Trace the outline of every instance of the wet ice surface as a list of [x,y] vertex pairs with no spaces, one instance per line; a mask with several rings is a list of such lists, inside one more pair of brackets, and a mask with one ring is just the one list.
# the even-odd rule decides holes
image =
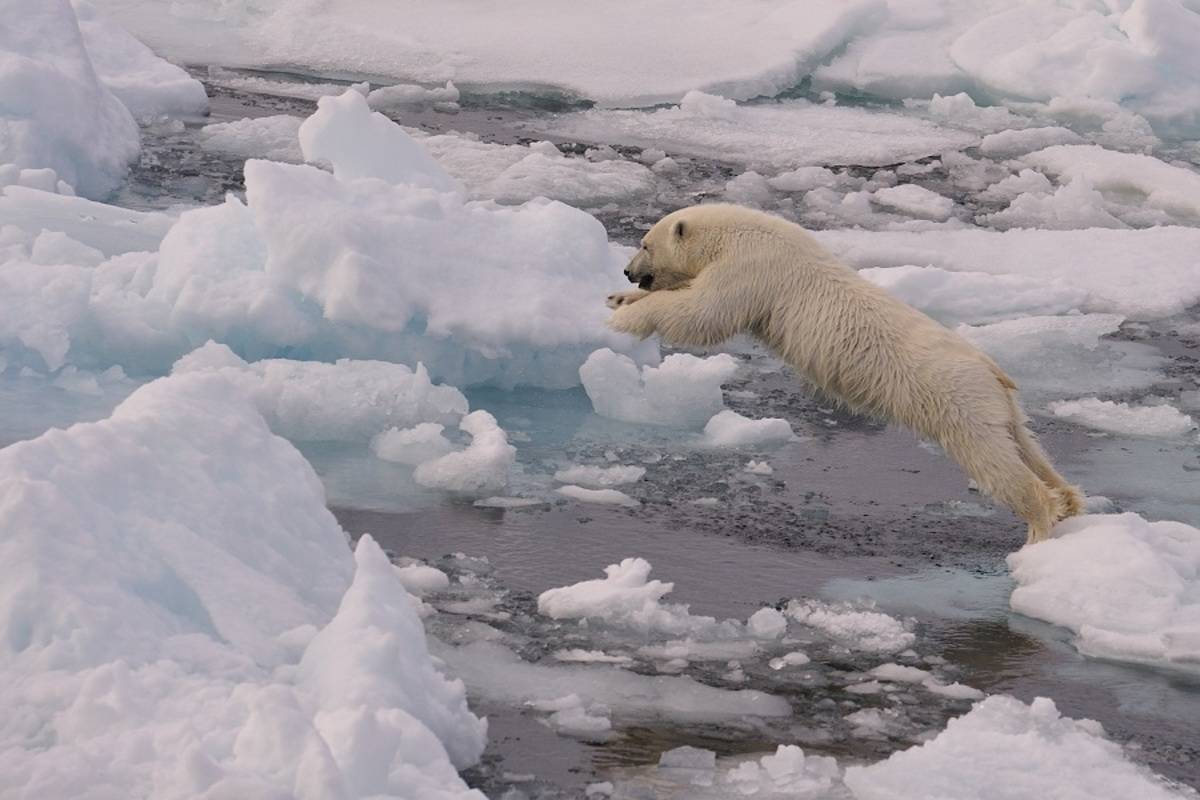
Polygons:
[[[810,755],[835,755],[845,764],[872,762],[925,738],[968,709],[969,702],[868,674],[885,663],[899,663],[991,693],[1053,697],[1066,716],[1098,719],[1116,741],[1136,741],[1135,757],[1163,775],[1200,786],[1194,719],[1200,718],[1200,683],[1196,677],[1081,657],[1065,631],[1011,614],[1005,555],[1022,544],[1023,525],[967,488],[962,472],[908,433],[850,416],[806,394],[772,358],[740,351],[738,376],[725,386],[725,405],[748,416],[785,418],[800,440],[764,448],[705,448],[698,433],[636,426],[596,417],[583,391],[468,390],[471,408],[491,411],[518,449],[518,473],[508,493],[535,499],[529,508],[478,507],[414,484],[410,468],[376,458],[361,446],[307,441],[301,447],[323,478],[339,520],[355,537],[369,531],[393,556],[422,558],[451,576],[450,587],[424,596],[437,612],[425,619],[435,650],[466,674],[473,667],[509,676],[503,686],[468,677],[476,711],[490,718],[489,752],[468,777],[495,798],[513,789],[530,795],[580,797],[588,784],[607,780],[651,798],[660,754],[685,744],[714,751],[722,757],[771,751],[777,744],[800,743]],[[593,578],[628,555],[652,562],[655,577],[676,583],[668,600],[690,604],[691,614],[745,620],[758,609],[800,598],[855,602],[868,598],[912,628],[912,651],[871,654],[796,628],[796,641],[746,641],[680,649],[670,637],[554,620],[537,613],[537,595],[547,589]],[[694,150],[639,159],[654,169],[654,191],[589,207],[617,240],[630,244],[663,210],[721,194],[783,212],[813,228],[906,224],[878,193],[899,181],[895,166],[830,165],[828,172],[728,185],[746,166],[708,160]],[[1099,433],[1064,420],[1039,415],[1034,423],[1064,473],[1123,510],[1199,523],[1195,487],[1200,461],[1195,445]],[[241,192],[241,157],[197,145],[202,125],[259,116],[310,114],[312,99],[251,94],[209,84],[213,117],[143,129],[144,153],[117,202],[140,209],[218,202],[226,191]],[[528,703],[518,687],[548,683],[549,670],[575,669],[598,652],[621,663],[611,668],[636,676],[675,676],[720,690],[752,690],[785,699],[794,714],[696,719],[638,714],[602,699],[560,703],[562,694]],[[1162,397],[1186,409],[1197,386],[1200,314],[1194,308],[1162,321],[1120,325],[1106,338],[1125,364],[1156,357],[1149,379],[1128,381],[1103,396],[1135,404]],[[562,106],[517,95],[504,102],[465,97],[457,114],[426,109],[399,114],[405,125],[437,135],[451,129],[473,133],[484,143],[511,146],[549,136],[569,158],[601,164],[611,155],[633,161],[652,148],[618,143],[607,152],[553,133],[547,114]],[[923,159],[902,179],[951,199],[950,220],[964,222],[1006,207],[972,187],[981,172],[999,167]],[[571,468],[644,468],[642,478],[615,487],[639,503],[636,508],[577,502],[556,494],[560,470],[582,485],[590,473]],[[63,390],[63,403],[45,410],[50,424],[104,416],[135,384],[117,380]],[[22,428],[17,411],[1,415],[0,443],[33,436],[46,420]],[[803,201],[786,189],[806,180],[833,194]],[[9,374],[3,402],[20,409],[26,388]],[[869,709],[899,709],[898,714],[847,716]]]

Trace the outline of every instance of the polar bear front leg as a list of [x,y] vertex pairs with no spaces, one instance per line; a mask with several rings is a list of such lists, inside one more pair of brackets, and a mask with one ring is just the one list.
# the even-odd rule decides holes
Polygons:
[[609,319],[609,327],[644,339],[658,333],[667,344],[678,346],[704,347],[717,344],[739,332],[737,316],[718,301],[714,302],[693,285],[684,288],[649,292],[632,305],[622,305]]
[[649,292],[642,289],[635,289],[608,295],[606,299],[606,306],[611,309],[617,309],[623,306],[629,305],[645,297]]

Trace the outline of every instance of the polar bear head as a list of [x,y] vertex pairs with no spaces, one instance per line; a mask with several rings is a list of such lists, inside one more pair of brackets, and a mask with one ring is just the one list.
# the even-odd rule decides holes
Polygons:
[[719,257],[737,238],[738,233],[760,231],[778,220],[760,212],[730,204],[706,204],[678,210],[663,217],[643,237],[640,248],[625,269],[626,277],[641,288],[650,291],[675,289],[690,282]]

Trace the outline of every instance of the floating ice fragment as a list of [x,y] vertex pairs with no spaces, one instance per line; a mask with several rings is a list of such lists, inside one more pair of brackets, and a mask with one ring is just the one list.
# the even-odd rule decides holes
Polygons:
[[1055,416],[1093,428],[1111,433],[1132,436],[1172,438],[1182,437],[1196,430],[1197,424],[1194,419],[1168,404],[1133,406],[1127,403],[1102,400],[1093,398],[1052,402],[1048,408]]
[[478,410],[463,417],[459,424],[459,429],[473,437],[466,449],[449,453],[418,465],[414,473],[414,478],[418,484],[459,494],[483,497],[502,491],[508,484],[510,470],[516,459],[516,448],[509,444],[505,433],[490,413]]
[[739,447],[748,447],[782,443],[794,440],[796,437],[789,422],[781,418],[750,419],[731,410],[727,409],[716,413],[704,426],[704,442],[712,446]]
[[580,486],[569,484],[560,487],[555,491],[564,496],[582,502],[606,505],[615,505],[629,507],[639,506],[640,502],[621,491],[614,489],[590,489]]
[[723,408],[722,384],[732,378],[738,367],[736,359],[724,353],[705,358],[680,353],[668,355],[658,367],[638,366],[631,358],[605,348],[593,352],[579,370],[580,378],[596,412],[602,416],[628,422],[698,428]]

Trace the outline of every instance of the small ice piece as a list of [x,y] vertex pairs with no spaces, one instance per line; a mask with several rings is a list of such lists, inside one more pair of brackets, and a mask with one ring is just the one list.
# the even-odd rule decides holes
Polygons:
[[637,482],[645,475],[646,469],[642,467],[617,465],[606,467],[590,465],[572,465],[554,472],[554,479],[559,482],[574,484],[592,489],[600,489]]
[[811,659],[805,654],[799,651],[793,651],[782,656],[771,659],[768,664],[771,669],[778,671],[790,666],[800,666],[810,663]]
[[442,570],[420,563],[414,563],[396,567],[397,577],[408,592],[419,597],[447,589],[450,584],[449,577]]
[[614,791],[614,786],[612,782],[605,781],[587,784],[584,789],[586,799],[587,798],[611,797]]
[[773,474],[774,470],[768,461],[764,460],[749,460],[745,466],[743,471],[755,475],[768,476]]
[[297,136],[304,119],[288,115],[273,115],[264,117],[250,118],[206,125],[197,134],[197,140],[203,149],[248,158],[263,158],[300,164],[304,159]]
[[984,136],[979,148],[981,153],[989,158],[1000,159],[1010,158],[1057,145],[1083,143],[1083,137],[1069,129],[1061,127],[1037,127],[1017,130],[1006,130]]
[[658,367],[644,366],[639,370],[633,359],[604,348],[592,353],[579,370],[580,378],[597,414],[627,422],[683,427],[699,427],[724,407],[721,385],[731,379],[739,368],[735,357],[724,353],[705,358],[680,353],[668,355]]
[[414,478],[419,485],[466,495],[485,497],[503,490],[508,485],[509,471],[516,461],[516,448],[509,444],[505,433],[490,413],[478,410],[463,417],[459,424],[459,429],[473,437],[466,449],[450,453],[418,465],[414,473]]
[[633,659],[628,656],[610,654],[603,651],[574,648],[574,649],[557,650],[552,653],[553,658],[559,661],[577,663],[607,663],[619,665],[633,664]]
[[547,504],[544,500],[522,497],[492,496],[475,500],[471,505],[481,508],[492,508],[505,509],[524,508]]
[[560,487],[555,491],[564,496],[582,502],[606,505],[615,505],[629,507],[640,506],[640,502],[621,491],[614,489],[590,489],[577,485],[569,484]]
[[869,606],[840,603],[831,603],[815,600],[791,600],[785,613],[797,622],[816,629],[849,649],[883,654],[902,651],[915,643],[916,637],[901,621]]
[[951,218],[955,201],[915,184],[905,184],[897,186],[878,189],[872,193],[871,200],[876,204],[909,216],[940,222]]
[[424,422],[410,428],[401,429],[393,427],[376,435],[371,439],[370,448],[377,457],[383,460],[415,466],[427,461],[440,457],[452,451],[455,447],[443,434],[444,426],[438,423]]
[[844,690],[849,693],[854,694],[869,695],[878,694],[883,691],[885,685],[876,680],[872,680],[846,686]]
[[1059,187],[1049,194],[1029,193],[1018,196],[1003,211],[979,216],[978,222],[1002,229],[1020,228],[1062,230],[1097,228],[1123,229],[1129,227],[1123,220],[1114,215],[1107,200],[1086,177],[1079,177]]
[[800,747],[793,745],[780,745],[773,754],[762,756],[757,763],[751,760],[743,762],[720,777],[720,783],[731,787],[739,795],[762,795],[771,797],[806,798],[822,797],[840,782],[840,770],[835,759],[831,757],[806,755]]
[[985,693],[972,687],[956,682],[945,684],[930,680],[922,684],[929,692],[952,699],[961,700],[980,700],[985,697]]
[[1198,423],[1192,418],[1168,404],[1135,406],[1122,402],[1108,401],[1093,397],[1051,403],[1048,408],[1055,416],[1099,430],[1121,435],[1158,438],[1176,438],[1195,432]]
[[932,677],[930,672],[918,668],[891,663],[887,663],[876,667],[870,671],[871,675],[879,680],[906,683],[922,683]]
[[770,187],[780,192],[806,192],[818,188],[833,188],[846,181],[844,177],[837,174],[826,168],[818,166],[807,166],[780,173],[766,180]]
[[658,765],[658,773],[663,777],[678,783],[686,783],[698,786],[712,786],[715,777],[716,755],[714,751],[688,746],[683,746],[661,753]]
[[629,558],[605,568],[605,578],[589,580],[563,587],[549,589],[538,597],[538,612],[554,619],[598,619],[613,625],[677,635],[702,633],[717,635],[727,631],[737,631],[741,626],[734,623],[718,623],[714,618],[690,615],[685,604],[662,604],[661,599],[673,590],[674,584],[648,579],[652,568],[648,561],[640,558]]
[[1114,515],[1088,515],[1065,520],[1056,527],[1054,538],[1024,548],[1008,557],[1008,565],[1017,584],[1010,602],[1016,612],[1068,628],[1076,634],[1074,645],[1086,655],[1195,671],[1200,660],[1200,530],[1176,521],[1149,522],[1134,513]]
[[604,707],[597,705],[588,705],[575,693],[563,697],[547,701],[531,701],[529,705],[539,710],[552,712],[548,718],[549,724],[558,732],[565,735],[592,741],[603,741],[609,738],[613,725]]
[[897,709],[865,708],[845,716],[844,719],[853,726],[852,735],[865,738],[889,737],[901,734],[905,728],[905,720],[902,712]]
[[366,96],[368,104],[372,110],[378,111],[394,109],[432,106],[449,107],[449,104],[457,104],[460,98],[460,92],[451,80],[442,87],[427,88],[413,84],[395,84],[370,91]]
[[[1130,761],[1119,745],[1105,739],[1100,725],[1089,720],[1074,720],[1060,716],[1052,700],[1038,697],[1029,705],[1009,696],[995,695],[977,704],[968,714],[950,721],[945,729],[929,742],[893,754],[890,758],[870,765],[847,767],[843,781],[858,800],[895,800],[899,798],[953,797],[975,800],[1003,797],[1057,797],[1084,800],[1180,800],[1180,795],[1147,769]],[[992,792],[986,787],[1003,787]]]
[[371,111],[366,98],[351,88],[338,97],[328,96],[318,99],[318,111],[303,122],[297,133],[305,161],[332,163],[334,174],[341,180],[376,178],[395,184],[410,184],[445,192],[458,191],[461,187],[427,152],[397,125],[378,112]]
[[778,639],[787,631],[787,620],[783,613],[773,607],[764,607],[753,613],[747,621],[747,628],[751,635],[760,639]]
[[704,427],[704,442],[710,446],[739,447],[749,447],[781,443],[794,440],[796,436],[787,420],[775,418],[751,419],[727,408],[712,416]]

